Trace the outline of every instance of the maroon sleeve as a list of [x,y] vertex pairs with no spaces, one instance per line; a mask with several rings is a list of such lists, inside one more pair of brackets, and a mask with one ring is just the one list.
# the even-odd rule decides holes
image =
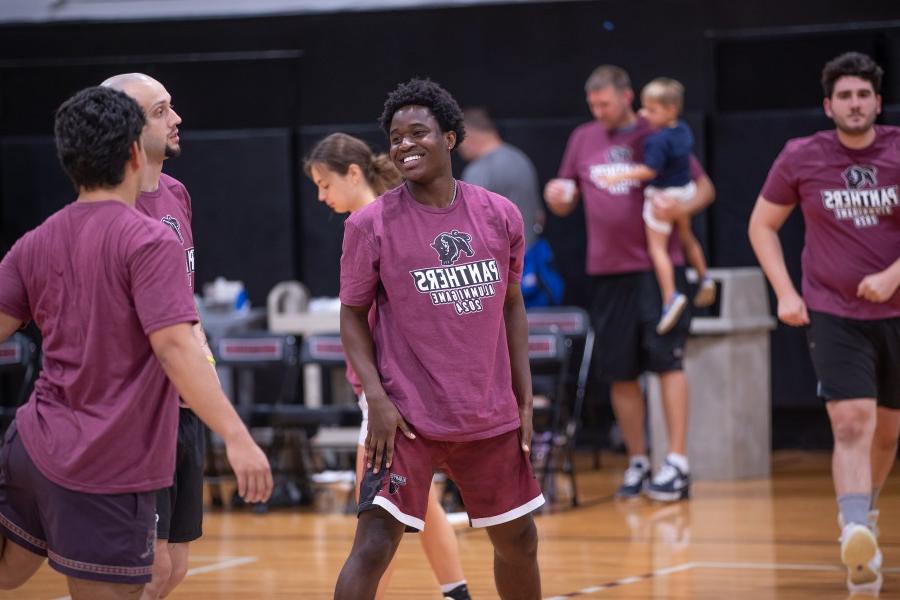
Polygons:
[[20,239],[5,256],[0,264],[0,311],[16,319],[26,322],[31,320],[31,316],[25,283],[21,276],[19,263],[23,241]]
[[776,159],[769,172],[760,194],[765,199],[773,203],[784,205],[792,205],[799,202],[798,185],[797,179],[794,175],[792,167],[791,153],[787,144]]
[[379,257],[374,242],[370,240],[364,231],[349,219],[345,222],[342,252],[340,263],[340,299],[341,303],[348,306],[369,306],[373,302],[380,279],[379,264]]
[[580,136],[579,133],[580,129],[576,129],[570,136],[558,171],[558,178],[574,179],[577,184],[577,167],[579,140]]
[[148,230],[137,235],[126,261],[128,268],[134,305],[143,329],[147,335],[165,327],[182,323],[194,323],[198,320],[192,294],[189,287],[185,285],[186,272],[184,267],[183,250],[177,239],[161,227],[159,230]]
[[707,175],[705,171],[700,162],[694,154],[690,154],[689,169],[691,179],[695,181]]
[[185,187],[181,184],[180,189],[185,205],[185,210],[188,220],[188,222],[192,224],[192,201],[190,195]]
[[508,230],[508,235],[510,240],[509,283],[515,284],[519,284],[521,280],[523,270],[524,250],[525,243],[524,232],[524,221],[518,208],[510,202],[509,205],[507,224]]

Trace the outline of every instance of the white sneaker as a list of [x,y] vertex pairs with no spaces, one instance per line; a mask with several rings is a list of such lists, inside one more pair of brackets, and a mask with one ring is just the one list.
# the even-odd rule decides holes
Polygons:
[[850,593],[862,593],[877,596],[879,592],[883,581],[881,571],[882,557],[875,534],[867,527],[859,524],[850,524],[843,527],[841,538],[841,561],[848,569],[847,586]]
[[649,466],[639,466],[630,465],[624,473],[623,482],[616,493],[616,497],[620,499],[625,499],[638,498],[648,482],[650,478],[650,473]]
[[652,479],[646,488],[645,493],[651,499],[662,502],[673,502],[689,498],[690,494],[690,477],[689,473],[685,473],[667,459],[659,471]]

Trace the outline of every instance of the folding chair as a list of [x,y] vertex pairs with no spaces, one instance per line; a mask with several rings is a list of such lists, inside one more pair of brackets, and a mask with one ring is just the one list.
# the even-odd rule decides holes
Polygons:
[[[574,453],[578,429],[581,423],[587,385],[595,342],[595,336],[588,313],[579,307],[563,306],[532,308],[528,310],[527,315],[530,333],[548,332],[563,335],[570,343],[571,360],[576,359],[580,348],[581,354],[574,382],[574,401],[567,415],[563,441],[567,446],[565,454],[566,460],[563,470],[570,475],[572,484],[572,505],[577,507],[578,501],[575,472]],[[568,369],[564,378],[568,390],[569,378]],[[595,465],[599,466],[598,455],[595,450]]]
[[[303,429],[295,430],[281,420],[282,407],[296,405],[300,380],[298,343],[294,336],[273,334],[266,332],[243,332],[223,336],[212,341],[211,345],[221,374],[227,378],[225,382],[231,390],[236,410],[249,428],[254,429],[258,439],[264,433],[271,432],[271,440],[264,444],[276,478],[276,489],[270,502],[278,504],[297,504],[303,500],[305,475],[302,463],[296,466],[292,459],[298,449],[301,457],[304,451],[305,433]],[[207,451],[206,480],[209,485],[214,506],[223,505],[220,484],[224,469],[222,453],[215,451],[210,433],[207,429]],[[265,372],[275,373],[277,382],[277,390],[270,398],[256,398],[257,376]],[[295,479],[299,479],[301,487],[297,487]]]
[[529,360],[532,377],[533,392],[536,397],[546,397],[548,401],[544,406],[536,402],[534,408],[534,433],[532,445],[532,463],[544,494],[550,505],[555,500],[556,494],[555,474],[559,472],[567,473],[571,477],[573,492],[575,488],[574,469],[565,469],[571,461],[564,459],[560,465],[559,452],[566,454],[569,447],[561,425],[567,402],[566,379],[571,351],[572,342],[556,332],[544,333],[528,333]]
[[0,345],[0,372],[22,372],[22,378],[17,391],[11,402],[0,402],[0,434],[5,431],[14,418],[16,410],[27,401],[38,373],[39,351],[35,342],[22,333],[16,333]]
[[[355,484],[355,461],[361,415],[355,402],[342,402],[336,395],[336,389],[327,383],[333,381],[335,372],[343,379],[346,368],[346,359],[339,333],[324,333],[307,336],[303,339],[301,354],[305,386],[318,386],[318,395],[324,400],[319,409],[324,415],[331,415],[321,424],[330,426],[321,428],[310,441],[313,452],[311,469],[315,471],[343,471],[350,470],[353,474],[352,480]],[[350,513],[355,510],[354,486],[350,488],[344,503],[344,512]],[[323,483],[318,477],[313,476],[314,482]],[[314,376],[319,381],[311,381]]]

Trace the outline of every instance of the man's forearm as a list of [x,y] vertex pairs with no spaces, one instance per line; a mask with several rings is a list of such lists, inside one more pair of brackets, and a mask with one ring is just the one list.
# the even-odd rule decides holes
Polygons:
[[368,311],[361,311],[342,304],[340,315],[340,326],[342,346],[346,357],[360,381],[367,396],[379,395],[383,390],[375,361],[374,343],[368,323]]
[[209,358],[213,358],[213,353],[208,343],[208,339],[200,321],[193,326],[193,333],[205,355]]
[[693,215],[706,209],[715,200],[715,189],[710,179],[706,175],[695,180],[697,191],[691,199],[683,204],[685,214],[689,215]]
[[0,342],[2,342],[13,335],[23,325],[22,321],[0,311]]
[[520,408],[525,407],[531,408],[532,402],[532,387],[528,349],[528,329],[526,312],[521,298],[521,294],[517,294],[518,298],[507,299],[504,309],[504,316],[508,348],[510,359],[513,390]]
[[185,329],[174,332],[168,332],[154,339],[155,334],[151,334],[150,338],[155,352],[164,370],[183,400],[207,426],[228,442],[240,436],[248,435],[242,421],[223,392],[215,375],[189,326],[186,324],[174,327]]
[[776,230],[762,226],[751,226],[749,234],[752,247],[762,268],[774,290],[777,297],[781,298],[786,295],[798,293],[788,273],[781,244]]

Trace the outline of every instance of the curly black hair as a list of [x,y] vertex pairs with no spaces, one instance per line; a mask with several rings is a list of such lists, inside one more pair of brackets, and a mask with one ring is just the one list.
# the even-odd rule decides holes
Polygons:
[[413,105],[427,107],[436,119],[442,132],[454,131],[456,135],[455,149],[465,139],[465,131],[463,114],[458,104],[451,94],[440,85],[428,79],[414,78],[407,82],[399,84],[397,88],[389,94],[384,105],[384,110],[379,120],[381,126],[387,135],[390,135],[391,122],[395,113],[403,107]]
[[76,187],[88,190],[115,187],[123,181],[131,147],[135,141],[139,141],[145,122],[143,111],[134,100],[122,92],[100,86],[83,89],[64,102],[56,112],[54,131],[58,157],[67,175]]
[[883,71],[875,61],[867,55],[857,52],[847,52],[829,61],[825,66],[822,73],[821,81],[825,98],[831,98],[835,84],[840,77],[847,76],[853,76],[868,81],[872,84],[875,94],[880,94]]

